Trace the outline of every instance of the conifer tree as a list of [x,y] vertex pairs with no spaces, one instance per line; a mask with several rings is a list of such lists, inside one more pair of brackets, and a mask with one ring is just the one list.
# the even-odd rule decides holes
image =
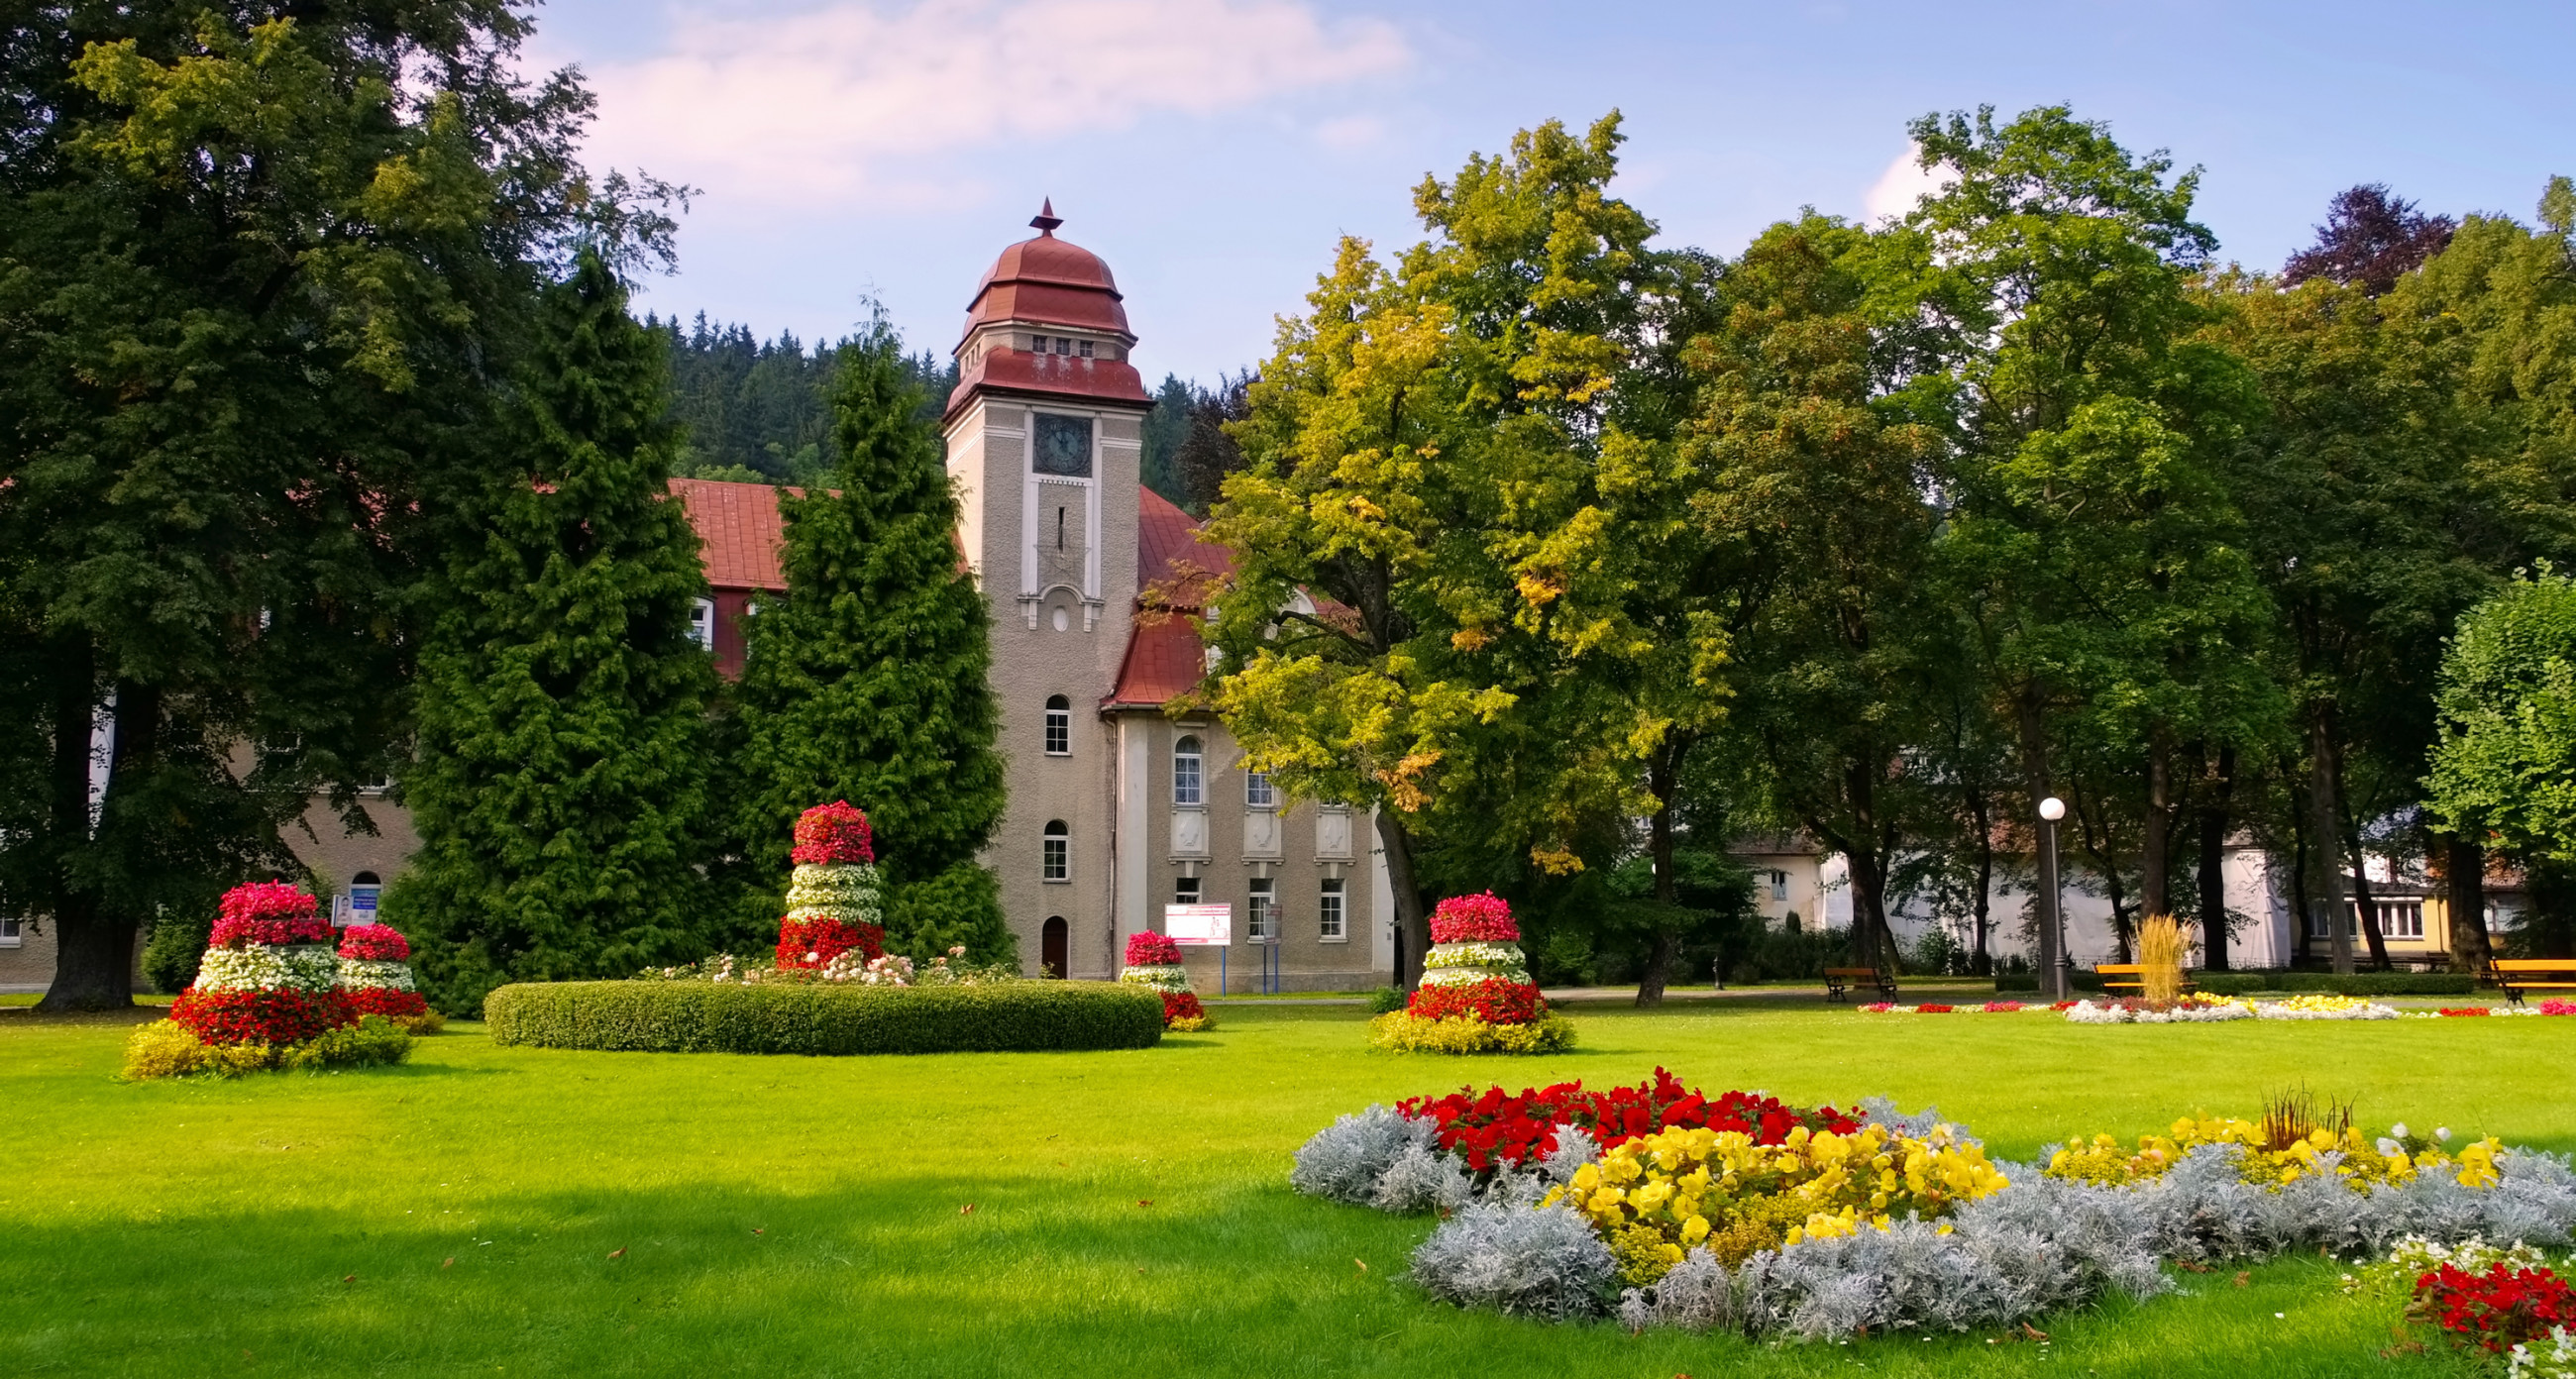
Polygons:
[[783,494],[785,594],[764,600],[748,623],[746,672],[739,691],[737,924],[775,931],[792,825],[805,807],[845,798],[872,820],[887,888],[887,951],[926,959],[963,944],[975,961],[1009,961],[1015,956],[993,876],[975,859],[1005,807],[1005,776],[994,745],[999,717],[989,687],[990,646],[985,605],[961,561],[954,534],[958,513],[936,431],[919,415],[920,389],[906,370],[897,335],[882,323],[843,350],[835,397],[842,489]]
[[694,960],[707,952],[707,891],[696,867],[706,808],[706,706],[714,687],[712,662],[687,634],[692,602],[705,587],[694,532],[668,490],[667,367],[658,337],[628,316],[624,286],[594,254],[583,252],[570,279],[545,292],[531,355],[502,421],[509,463],[455,502],[449,557],[418,673],[418,757],[403,781],[424,845],[388,907],[420,942],[418,968],[445,1009],[468,1012],[503,981],[621,976],[648,964]]

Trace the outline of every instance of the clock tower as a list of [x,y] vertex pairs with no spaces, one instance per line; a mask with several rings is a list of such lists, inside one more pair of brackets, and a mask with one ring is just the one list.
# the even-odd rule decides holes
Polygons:
[[1031,223],[1039,235],[1005,248],[975,292],[955,355],[960,376],[943,418],[948,470],[961,491],[960,545],[987,600],[993,643],[992,674],[1011,786],[1005,817],[985,855],[998,874],[1025,971],[1089,978],[1114,977],[1111,819],[1118,783],[1101,708],[1117,681],[1136,609],[1141,423],[1152,402],[1128,356],[1135,342],[1110,270],[1096,255],[1061,239],[1050,202]]

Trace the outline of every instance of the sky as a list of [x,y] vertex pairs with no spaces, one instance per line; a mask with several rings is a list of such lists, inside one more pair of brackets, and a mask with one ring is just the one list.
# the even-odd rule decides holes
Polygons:
[[1207,380],[1258,363],[1348,233],[1390,254],[1421,239],[1411,189],[1553,117],[1577,129],[1616,108],[1628,138],[1614,190],[1659,224],[1660,242],[1733,256],[1765,226],[1807,208],[1858,219],[1904,211],[1925,184],[1910,160],[1906,123],[1930,112],[2065,104],[2136,149],[2203,169],[2197,216],[2220,237],[2220,257],[2267,269],[2310,240],[2333,193],[2377,181],[2433,211],[2505,213],[2529,221],[2548,175],[2576,171],[2576,4],[2059,0],[2054,3],[1379,3],[1283,0],[553,0],[538,11],[531,64],[580,67],[600,104],[587,152],[592,167],[643,171],[697,188],[681,230],[678,273],[642,283],[638,310],[744,323],[765,339],[789,330],[808,343],[845,334],[878,302],[914,349],[952,349],[979,276],[1049,197],[1069,239],[1103,256],[1124,293],[1142,372]]

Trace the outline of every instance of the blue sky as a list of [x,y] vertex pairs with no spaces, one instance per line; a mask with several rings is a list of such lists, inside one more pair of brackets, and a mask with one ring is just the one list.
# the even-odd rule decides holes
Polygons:
[[2437,211],[2502,211],[2528,220],[2547,175],[2576,171],[2576,6],[2563,4],[2165,3],[1378,4],[1317,0],[552,0],[538,14],[537,62],[581,65],[602,100],[591,160],[685,181],[703,190],[683,224],[680,273],[645,285],[641,306],[822,338],[847,331],[874,296],[916,347],[950,348],[978,275],[1049,195],[1070,239],[1105,256],[1124,289],[1144,372],[1204,378],[1258,361],[1346,232],[1391,249],[1417,240],[1410,188],[1552,116],[1577,126],[1618,107],[1630,137],[1617,190],[1659,223],[1665,241],[1732,255],[1765,225],[1808,206],[1856,218],[1907,203],[1905,122],[1930,110],[2068,103],[2128,144],[2205,167],[2199,215],[2222,239],[2222,257],[2269,268],[2306,241],[2334,191],[2377,180]]

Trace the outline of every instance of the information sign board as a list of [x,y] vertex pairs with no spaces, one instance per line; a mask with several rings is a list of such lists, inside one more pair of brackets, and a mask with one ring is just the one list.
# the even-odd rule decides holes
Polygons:
[[1228,946],[1232,943],[1230,903],[1191,905],[1166,905],[1163,909],[1165,934],[1176,944],[1184,946]]

